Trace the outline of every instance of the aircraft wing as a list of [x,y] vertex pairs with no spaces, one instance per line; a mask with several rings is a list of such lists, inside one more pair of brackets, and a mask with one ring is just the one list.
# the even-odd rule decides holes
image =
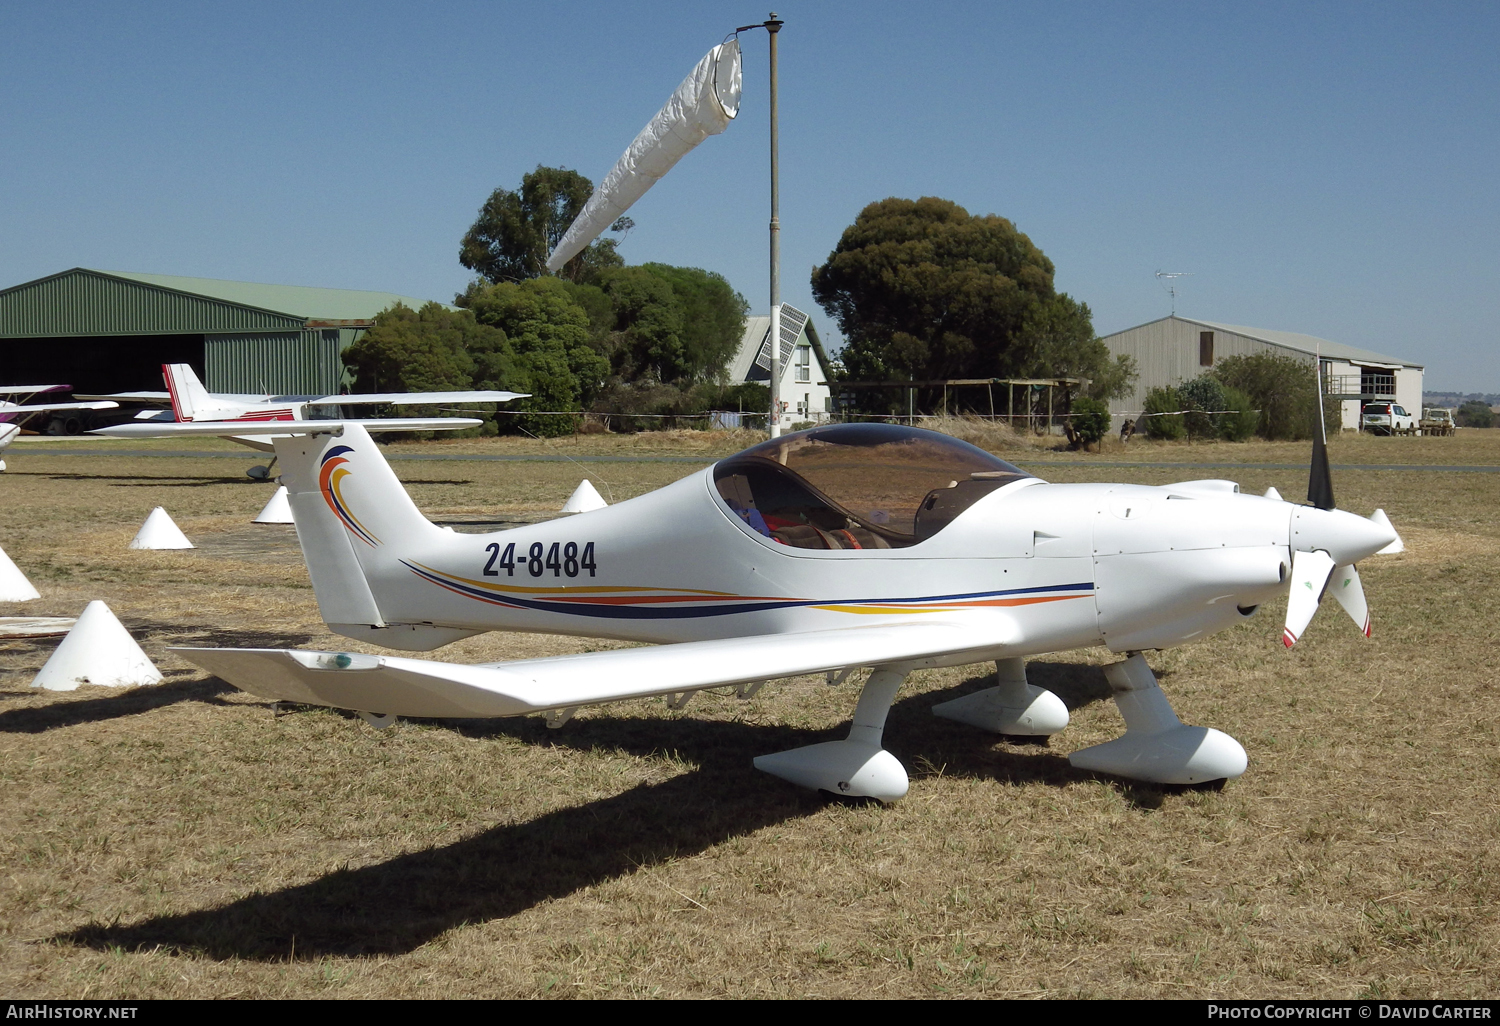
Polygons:
[[75,394],[76,399],[95,401],[106,401],[170,403],[171,399],[170,394],[164,391],[141,391],[94,395],[83,395]]
[[241,689],[264,698],[384,714],[441,718],[502,717],[733,685],[846,668],[905,663],[955,665],[997,658],[1021,640],[1018,625],[1002,611],[988,611],[977,617],[684,643],[482,665],[467,665],[397,656],[298,650],[174,648],[176,653]]
[[505,391],[454,391],[450,392],[426,392],[332,395],[306,401],[308,406],[332,406],[386,403],[405,405],[432,405],[450,403],[504,403],[516,399],[529,397],[530,394]]
[[14,405],[6,403],[0,403],[0,413],[11,414],[28,414],[42,412],[52,412],[74,410],[100,410],[117,408],[119,404],[113,401],[96,401],[94,402],[76,402]]
[[323,434],[342,435],[345,424],[358,424],[373,433],[387,432],[459,430],[482,425],[482,420],[471,418],[393,418],[368,420],[316,420],[234,421],[148,422],[118,425],[94,430],[91,434],[129,438],[177,437],[186,435],[232,437],[258,435],[286,436],[298,434]]
[[66,391],[71,387],[67,385],[12,385],[0,386],[0,395],[33,394],[52,391]]

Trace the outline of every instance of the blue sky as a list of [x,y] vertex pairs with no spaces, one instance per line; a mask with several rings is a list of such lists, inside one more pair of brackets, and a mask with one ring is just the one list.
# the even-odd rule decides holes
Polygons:
[[[834,332],[809,295],[808,276],[865,204],[889,196],[935,195],[1011,219],[1056,262],[1058,286],[1089,304],[1101,335],[1168,314],[1169,299],[1152,272],[1187,271],[1177,309],[1190,317],[1307,333],[1426,362],[1428,388],[1500,392],[1500,60],[1500,4],[821,3],[781,2],[783,295]],[[75,266],[387,291],[446,300],[468,280],[457,245],[487,194],[540,164],[570,166],[598,181],[700,56],[736,25],[765,19],[768,8],[739,3],[101,4],[11,1],[0,12],[0,288]],[[746,93],[741,118],[690,155],[630,212],[638,225],[621,250],[627,259],[699,266],[723,273],[761,312],[768,305],[766,35],[746,34]]]

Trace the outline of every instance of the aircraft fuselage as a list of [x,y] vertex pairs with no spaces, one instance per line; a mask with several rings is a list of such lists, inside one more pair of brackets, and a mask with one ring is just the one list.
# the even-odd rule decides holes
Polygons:
[[[1228,482],[1199,482],[1173,487],[1097,484],[1050,484],[1034,479],[1013,482],[978,501],[933,537],[906,548],[820,550],[787,546],[753,531],[714,489],[711,467],[665,488],[600,510],[489,534],[460,534],[436,528],[391,547],[373,534],[352,544],[386,623],[422,624],[464,631],[514,630],[665,643],[807,631],[984,610],[1001,610],[1018,623],[1023,655],[1103,644],[1122,651],[1179,645],[1236,623],[1285,586],[1292,503],[1236,493]],[[358,509],[357,483],[351,481],[349,507]]]

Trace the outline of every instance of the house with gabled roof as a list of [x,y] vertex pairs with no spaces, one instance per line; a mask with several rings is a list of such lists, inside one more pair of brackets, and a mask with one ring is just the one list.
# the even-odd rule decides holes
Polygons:
[[[784,302],[781,308],[780,368],[781,372],[780,397],[784,405],[784,426],[806,421],[827,422],[833,413],[833,394],[830,387],[829,359],[809,315]],[[728,369],[728,383],[735,384],[752,382],[770,383],[770,339],[771,319],[769,315],[747,316],[740,346]]]

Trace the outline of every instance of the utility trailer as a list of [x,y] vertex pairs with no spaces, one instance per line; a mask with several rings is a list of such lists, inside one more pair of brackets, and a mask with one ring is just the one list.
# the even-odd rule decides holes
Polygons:
[[1422,418],[1419,423],[1420,434],[1425,437],[1434,436],[1450,436],[1456,433],[1456,427],[1451,410],[1440,408],[1424,409]]

